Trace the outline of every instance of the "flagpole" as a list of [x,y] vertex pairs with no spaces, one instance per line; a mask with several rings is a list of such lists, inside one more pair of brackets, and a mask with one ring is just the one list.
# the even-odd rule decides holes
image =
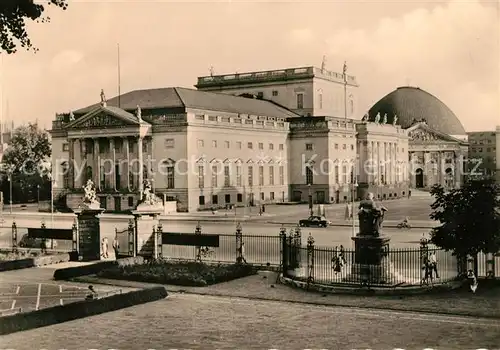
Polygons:
[[118,42],[117,47],[117,62],[118,88],[118,108],[121,108],[121,77],[120,58],[120,46]]
[[347,77],[346,73],[347,71],[347,67],[346,62],[344,62],[343,69],[344,87],[344,106],[345,118],[347,121]]

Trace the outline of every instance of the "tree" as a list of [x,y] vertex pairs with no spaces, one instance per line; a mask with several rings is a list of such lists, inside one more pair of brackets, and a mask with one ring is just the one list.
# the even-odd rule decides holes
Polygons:
[[[0,0],[0,39],[1,51],[11,54],[15,53],[18,45],[28,50],[39,51],[33,45],[26,30],[26,20],[30,20],[44,23],[50,21],[50,17],[42,17],[46,7],[40,3],[43,1],[25,0]],[[67,0],[44,0],[49,5],[53,4],[64,10],[68,7]]]
[[431,242],[437,246],[453,253],[462,264],[468,255],[476,257],[479,252],[490,253],[497,253],[500,249],[500,188],[490,179],[471,179],[461,188],[445,192],[442,186],[436,185],[430,190],[435,199],[431,207],[433,211],[430,215],[432,219],[440,221],[441,225],[432,229],[431,234]]
[[17,202],[25,202],[37,198],[37,193],[40,189],[43,198],[50,185],[49,174],[51,170],[46,167],[47,161],[51,155],[51,146],[48,133],[44,130],[40,129],[37,124],[29,124],[16,128],[5,152],[2,159],[2,171],[4,183],[2,187],[4,191],[4,197],[10,201],[10,193],[5,184],[12,180],[14,196]]

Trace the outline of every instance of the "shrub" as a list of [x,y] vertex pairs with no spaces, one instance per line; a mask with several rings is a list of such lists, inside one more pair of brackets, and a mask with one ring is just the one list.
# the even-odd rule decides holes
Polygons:
[[104,269],[96,274],[100,277],[151,283],[166,284],[186,286],[205,286],[228,281],[251,275],[256,273],[255,268],[250,265],[235,264],[227,265],[209,265],[197,262],[174,262],[158,261],[153,263],[132,265],[126,266],[115,266]]

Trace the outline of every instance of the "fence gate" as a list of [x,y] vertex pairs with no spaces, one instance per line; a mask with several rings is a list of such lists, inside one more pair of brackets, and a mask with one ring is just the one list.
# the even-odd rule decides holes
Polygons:
[[[47,249],[46,242],[48,239],[57,240],[72,240],[72,246],[71,251],[74,255],[77,260],[79,248],[79,233],[78,226],[76,218],[71,229],[67,229],[47,228],[43,221],[40,228],[28,228],[28,238],[33,239],[41,239],[43,244],[42,245],[42,250]],[[18,251],[18,230],[17,226],[14,221],[12,224],[12,247],[13,251]]]
[[118,252],[120,257],[124,256],[132,257],[136,255],[135,242],[135,229],[134,220],[130,218],[127,228],[123,229],[124,230],[119,230],[115,227],[115,240],[118,245]]

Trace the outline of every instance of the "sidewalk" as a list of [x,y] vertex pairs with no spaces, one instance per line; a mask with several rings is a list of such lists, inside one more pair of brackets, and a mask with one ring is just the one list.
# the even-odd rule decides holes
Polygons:
[[[405,311],[478,317],[500,319],[500,311],[498,307],[500,300],[500,286],[484,287],[473,295],[467,288],[439,294],[438,293],[402,296],[365,296],[345,294],[322,294],[296,289],[276,283],[277,273],[262,270],[259,275],[247,277],[206,287],[187,287],[164,285],[169,293],[184,293],[225,297],[284,302],[320,305],[338,307],[348,307]],[[112,285],[118,287],[142,288],[156,286],[158,284],[154,284],[117,280],[103,279],[92,276],[76,278],[75,281],[84,283]]]

